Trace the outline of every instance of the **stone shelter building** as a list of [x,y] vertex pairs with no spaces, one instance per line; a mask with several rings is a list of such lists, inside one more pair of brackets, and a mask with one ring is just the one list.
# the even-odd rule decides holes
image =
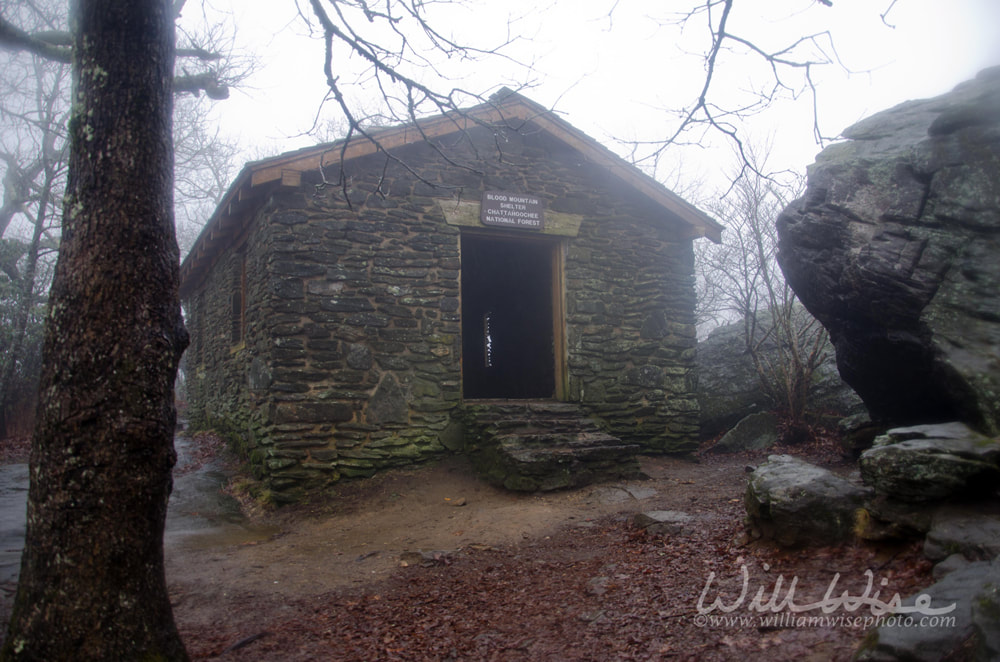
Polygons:
[[183,263],[181,293],[191,340],[184,366],[191,423],[226,431],[279,502],[293,499],[337,480],[449,452],[469,450],[488,479],[513,489],[552,489],[635,470],[635,452],[693,452],[698,437],[692,240],[703,236],[718,242],[722,226],[545,108],[505,89],[480,106],[246,164]]

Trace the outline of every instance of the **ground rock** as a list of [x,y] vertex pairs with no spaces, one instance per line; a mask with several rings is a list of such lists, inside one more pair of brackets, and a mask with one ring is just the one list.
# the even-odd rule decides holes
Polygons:
[[778,218],[779,261],[787,280],[805,306],[829,331],[841,377],[861,395],[874,420],[894,424],[958,419],[993,435],[1000,430],[1000,265],[1000,133],[1000,67],[987,70],[939,98],[907,102],[871,117],[844,131],[845,141],[826,148],[809,169],[806,194],[789,205]]
[[953,554],[935,564],[931,574],[937,582],[950,573],[964,568],[972,563],[961,554]]
[[742,419],[719,440],[710,450],[717,453],[724,453],[765,449],[774,445],[778,440],[777,417],[769,412],[758,412],[747,416]]
[[694,518],[690,514],[680,511],[649,511],[636,514],[633,518],[633,523],[640,528],[652,534],[663,535],[684,535]]
[[877,438],[873,447],[863,452],[859,461],[863,480],[878,492],[900,500],[918,502],[944,499],[960,494],[980,492],[990,489],[1000,477],[997,461],[1000,456],[1000,440],[990,439],[971,430],[961,423],[937,424],[894,429]]
[[865,450],[871,447],[876,437],[885,430],[883,426],[873,422],[867,412],[845,417],[839,420],[837,425],[841,446],[849,456],[856,457]]
[[869,490],[831,472],[788,455],[773,455],[751,474],[745,495],[745,503],[750,529],[753,534],[774,539],[781,544],[792,545],[803,543],[829,544],[852,537],[856,511],[862,507],[871,494]]
[[934,513],[939,507],[939,503],[916,503],[898,500],[882,495],[876,495],[867,501],[864,507],[857,515],[855,532],[858,537],[867,540],[907,539],[922,537],[930,530]]
[[991,507],[980,504],[958,506],[956,505],[940,507],[935,513],[924,543],[924,554],[931,560],[938,561],[954,554],[960,554],[971,561],[992,559],[1000,555],[1000,513],[995,503]]
[[[930,596],[930,608],[896,616],[911,617],[917,625],[907,627],[901,618],[899,623],[879,627],[870,633],[855,659],[867,662],[885,662],[903,660],[922,662],[938,662],[942,660],[996,660],[996,654],[988,652],[988,646],[995,646],[997,641],[998,613],[996,609],[996,587],[1000,585],[1000,562],[973,562],[965,567],[950,573],[920,594]],[[914,607],[916,595],[902,601],[905,607]],[[954,623],[939,619],[954,617]],[[969,649],[978,652],[970,658]],[[934,619],[920,624],[922,618]],[[954,609],[943,613],[951,605],[955,605]]]
[[978,645],[976,653],[977,660],[995,660],[1000,659],[1000,582],[992,582],[985,585],[972,606],[972,614],[973,628]]

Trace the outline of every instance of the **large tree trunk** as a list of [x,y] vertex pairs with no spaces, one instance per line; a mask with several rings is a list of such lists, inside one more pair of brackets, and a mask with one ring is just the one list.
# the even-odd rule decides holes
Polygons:
[[74,32],[74,103],[68,183],[61,248],[53,284],[45,338],[39,402],[31,453],[27,534],[19,585],[3,657],[7,659],[65,660],[186,659],[167,597],[162,550],[163,530],[175,456],[173,386],[179,359],[187,341],[178,301],[178,255],[172,220],[171,86],[174,38],[170,0],[75,0],[70,17]]

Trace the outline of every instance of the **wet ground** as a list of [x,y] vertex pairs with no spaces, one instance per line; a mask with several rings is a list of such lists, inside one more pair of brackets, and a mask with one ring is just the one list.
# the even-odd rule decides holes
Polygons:
[[[543,494],[515,494],[495,488],[475,478],[466,457],[452,456],[431,463],[383,472],[370,479],[342,482],[328,498],[244,517],[236,500],[221,489],[232,471],[217,439],[177,437],[179,455],[165,536],[166,575],[176,623],[193,660],[325,660],[407,660],[501,659],[506,661],[642,659],[820,661],[849,659],[864,632],[848,628],[762,629],[757,627],[704,629],[692,616],[710,571],[736,583],[740,566],[750,565],[754,585],[766,586],[777,575],[796,578],[802,588],[821,594],[835,570],[850,591],[860,590],[866,569],[892,580],[887,589],[906,594],[929,583],[929,568],[918,547],[882,550],[852,544],[794,552],[748,542],[741,525],[747,466],[764,460],[764,453],[730,456],[704,455],[699,463],[664,457],[641,458],[646,478]],[[8,616],[23,535],[27,466],[6,457],[0,470],[1,621]],[[681,535],[648,535],[630,523],[637,511],[682,511],[691,524]]]
[[[657,491],[640,480],[554,493],[528,495],[508,492],[484,483],[474,476],[466,457],[450,457],[437,462],[387,472],[365,481],[349,481],[338,487],[334,500],[311,506],[291,507],[250,520],[241,510],[240,503],[222,488],[235,472],[218,439],[178,436],[175,441],[178,456],[165,531],[166,572],[176,607],[207,615],[225,594],[254,587],[267,587],[268,594],[285,597],[371,582],[396,572],[406,554],[447,553],[472,546],[481,548],[539,537],[563,524],[586,527],[593,519],[607,513],[640,509]],[[29,480],[27,463],[0,464],[0,625],[5,627],[16,587],[25,530],[25,510]]]
[[[266,538],[274,534],[273,527],[253,525],[242,513],[238,501],[221,489],[232,473],[221,457],[214,453],[205,458],[192,439],[186,436],[178,436],[174,442],[179,457],[175,470],[174,487],[169,504],[165,535],[165,546],[169,549],[189,545],[208,547]],[[0,465],[0,621],[5,628],[17,582],[25,532],[29,471],[25,462]]]
[[0,465],[0,589],[6,594],[11,593],[16,585],[25,530],[27,493],[29,482],[28,464]]
[[180,435],[174,440],[178,458],[174,473],[174,485],[169,502],[165,533],[165,548],[170,548],[187,544],[201,546],[225,545],[267,538],[274,533],[273,527],[251,523],[241,510],[240,503],[223,488],[235,472],[227,464],[223,456],[213,452],[203,458],[203,449],[197,449],[198,442],[187,436]]

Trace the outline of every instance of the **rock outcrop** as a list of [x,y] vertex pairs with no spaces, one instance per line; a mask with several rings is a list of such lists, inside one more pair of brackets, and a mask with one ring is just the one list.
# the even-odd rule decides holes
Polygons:
[[771,455],[767,462],[756,469],[750,477],[744,499],[750,532],[753,536],[773,539],[783,545],[816,544],[822,545],[851,539],[856,513],[872,495],[871,491],[828,470],[788,455]]
[[[748,415],[773,409],[779,403],[772,402],[761,386],[750,355],[745,349],[743,323],[739,322],[715,328],[698,346],[697,363],[699,377],[697,394],[700,411],[700,435],[702,439],[708,439],[728,430]],[[814,371],[810,394],[810,407],[811,411],[828,413],[834,417],[865,413],[865,408],[857,394],[840,378],[835,361],[833,347],[828,344],[824,351],[828,358]],[[766,347],[768,360],[777,361],[777,348]]]
[[815,542],[826,544],[855,537],[868,540],[901,539],[925,537],[925,556],[937,562],[956,552],[971,560],[988,560],[1000,554],[1000,502],[996,497],[1000,468],[1000,440],[986,437],[957,422],[893,429],[876,439],[875,446],[862,454],[860,461],[860,480],[846,478],[788,455],[772,455],[750,475],[744,499],[750,532],[786,545]]
[[948,424],[915,426],[906,428],[896,428],[877,438],[873,447],[863,452],[860,458],[861,474],[866,484],[873,486],[876,492],[902,501],[919,502],[942,500],[952,497],[983,495],[994,489],[1000,477],[1000,440],[990,439],[971,430],[961,423],[954,422]]
[[901,608],[874,623],[855,659],[875,662],[894,660],[1000,660],[1000,504],[996,489],[1000,456],[1000,440],[986,437],[957,422],[939,424],[892,429],[876,439],[873,447],[862,454],[860,464],[865,486],[792,457],[774,455],[751,473],[745,495],[748,534],[787,545],[836,543],[856,537],[865,540],[924,538],[924,555],[933,562],[936,583],[918,595],[903,600]]
[[857,123],[842,133],[847,140],[826,148],[810,168],[806,194],[786,208],[777,221],[780,266],[804,306],[829,330],[841,376],[858,392],[876,421],[899,425],[958,419],[990,435],[1000,432],[1000,259],[1000,132],[1000,67],[986,70],[948,94],[932,99],[907,102]]
[[[997,593],[1000,582],[1000,560],[972,563],[947,575],[941,580],[919,594],[902,600],[907,614],[883,618],[887,624],[877,628],[869,634],[854,660],[869,662],[886,662],[904,660],[919,662],[937,662],[941,660],[996,660],[1000,652],[1000,620],[996,617],[999,605]],[[927,596],[925,606],[921,607],[917,601],[920,596]]]

